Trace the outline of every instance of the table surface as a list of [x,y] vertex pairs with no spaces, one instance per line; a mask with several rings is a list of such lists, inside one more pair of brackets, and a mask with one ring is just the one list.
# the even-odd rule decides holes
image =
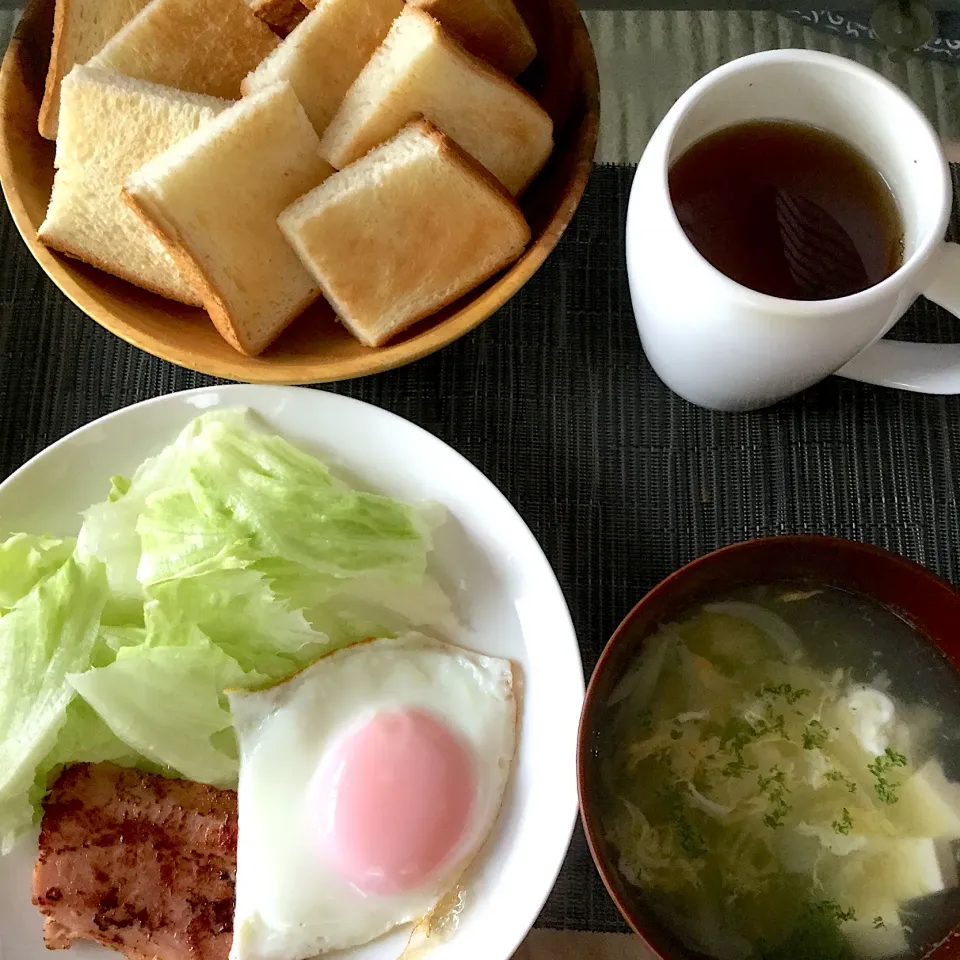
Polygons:
[[[798,47],[823,50],[850,57],[881,72],[908,93],[919,104],[946,142],[952,158],[960,162],[960,38],[960,18],[940,17],[941,33],[938,44],[923,52],[895,59],[871,39],[866,24],[874,4],[868,0],[849,0],[841,6],[855,12],[843,17],[829,17],[820,12],[789,14],[795,0],[583,0],[584,16],[596,49],[602,85],[602,116],[597,161],[603,163],[635,163],[653,129],[679,94],[696,79],[723,62],[759,50],[781,47]],[[597,960],[630,960],[647,956],[636,940],[620,934],[576,933],[568,931],[534,930],[519,954],[526,960],[565,960],[588,956]],[[18,14],[11,8],[23,0],[0,0],[0,49],[4,48]],[[2,259],[19,239],[11,229],[0,249]],[[929,3],[932,8],[957,9],[956,0]],[[42,294],[59,302],[60,296],[50,289]],[[514,305],[519,312],[531,294]],[[586,856],[580,840],[579,856]],[[57,384],[47,387],[55,395]]]

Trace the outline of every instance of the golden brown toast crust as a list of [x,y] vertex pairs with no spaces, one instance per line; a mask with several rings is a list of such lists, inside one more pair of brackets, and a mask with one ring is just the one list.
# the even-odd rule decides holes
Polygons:
[[434,17],[425,11],[414,6],[409,6],[405,12],[405,16],[413,16],[418,18],[429,25],[441,43],[456,51],[480,72],[496,79],[500,82],[513,88],[534,104],[540,105],[535,98],[512,78],[506,75],[488,62],[470,51],[448,30]]
[[254,13],[281,37],[285,37],[309,14],[309,8],[298,0],[253,0],[251,7]]
[[[466,69],[480,74],[502,86],[508,87],[542,113],[546,113],[536,99],[526,90],[505,74],[468,50],[433,17],[421,9],[408,5],[401,17],[415,17],[428,28],[437,43],[447,48],[458,59],[464,62]],[[336,120],[342,115],[339,111],[330,127],[321,139],[321,148],[327,160],[337,169],[341,169],[375,147],[379,143],[367,144],[362,142],[367,138],[359,138],[364,148],[358,148],[356,130],[346,145],[348,149],[344,149],[343,144],[331,144],[331,133],[336,132],[340,138]],[[551,148],[514,193],[519,197],[538,174],[549,157],[553,147],[551,141]],[[410,122],[414,117],[410,117],[406,122]]]
[[56,0],[54,16],[53,38],[49,65],[46,78],[44,94],[38,116],[38,130],[41,136],[50,140],[55,140],[57,135],[59,98],[59,87],[65,72],[65,25],[67,21],[72,0]]
[[[542,110],[538,101],[512,78],[506,75],[481,58],[472,53],[467,49],[433,17],[423,11],[414,7],[409,9],[409,15],[414,15],[429,22],[437,34],[439,41],[468,61],[475,70],[505,85],[511,87],[528,101]],[[537,176],[549,157],[549,152],[540,167],[532,172],[526,181],[516,192],[516,196],[520,196]]]
[[197,291],[203,306],[220,335],[239,352],[252,357],[260,354],[309,306],[320,296],[319,290],[292,307],[290,314],[271,331],[270,339],[255,343],[246,338],[240,325],[236,323],[226,303],[213,281],[175,227],[167,223],[152,206],[124,187],[121,192],[122,197],[151,230],[165,247],[189,285]]
[[523,217],[522,212],[514,197],[492,173],[427,119],[421,117],[408,124],[436,143],[440,150],[446,157],[463,166],[477,179],[483,182],[498,194],[501,199],[510,207],[512,211]]
[[240,83],[281,41],[243,0],[159,0],[159,4],[150,4],[97,54],[90,60],[90,64],[137,78],[182,90],[233,100],[240,98]]
[[200,296],[195,296],[190,299],[177,295],[171,290],[150,282],[135,274],[125,271],[122,266],[108,263],[84,251],[77,250],[57,237],[38,232],[39,239],[48,247],[74,259],[78,260],[143,289],[175,302],[179,302],[189,306],[202,307]]
[[523,72],[535,58],[537,51],[536,45],[525,22],[511,0],[408,0],[411,6],[420,8],[440,22],[467,50],[513,78]]
[[[76,42],[70,50],[71,31],[82,29],[76,21],[80,13],[73,5],[79,0],[56,0],[54,10],[53,38],[43,97],[38,116],[38,131],[45,139],[56,140],[58,130],[60,99],[60,87],[64,78],[76,64],[72,58],[83,60],[95,51],[88,51],[85,56],[77,57],[78,51]],[[137,12],[136,7],[143,8],[148,0],[142,0],[136,5],[127,0],[99,0],[102,9],[107,8],[115,18],[119,11],[126,10],[129,15],[126,22]]]
[[[340,320],[364,344],[371,347],[381,346],[411,326],[453,302],[495,274],[523,254],[519,253],[504,257],[483,276],[472,276],[448,292],[445,298],[432,301],[422,309],[398,321],[387,330],[375,335],[351,316],[350,299],[341,300],[334,289],[319,276],[315,276],[323,291],[324,295],[334,308]],[[419,118],[404,126],[401,134],[412,129],[435,144],[442,159],[458,168],[460,173],[473,180],[490,195],[491,202],[501,204],[509,217],[522,227],[526,237],[525,243],[529,243],[530,231],[524,215],[512,196],[498,179],[428,120]]]

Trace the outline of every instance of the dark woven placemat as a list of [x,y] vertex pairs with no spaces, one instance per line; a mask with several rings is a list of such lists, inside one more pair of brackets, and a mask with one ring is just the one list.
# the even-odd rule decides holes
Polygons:
[[[550,261],[500,313],[458,343],[401,371],[327,387],[390,409],[428,429],[468,457],[502,489],[537,535],[561,581],[575,620],[588,672],[614,626],[643,593],[679,565],[718,546],[768,533],[829,533],[871,542],[903,553],[956,582],[960,581],[960,518],[953,464],[960,461],[960,397],[942,398],[878,389],[835,378],[773,409],[753,414],[717,414],[695,408],[666,391],[641,354],[626,286],[622,232],[632,168],[604,167],[596,169],[578,215]],[[53,441],[96,417],[146,397],[216,382],[154,359],[112,337],[80,313],[48,282],[18,237],[4,208],[0,225],[0,478]],[[579,830],[559,882],[540,919],[541,925],[598,930],[625,930],[593,870]],[[948,341],[956,320],[923,301],[898,330]]]

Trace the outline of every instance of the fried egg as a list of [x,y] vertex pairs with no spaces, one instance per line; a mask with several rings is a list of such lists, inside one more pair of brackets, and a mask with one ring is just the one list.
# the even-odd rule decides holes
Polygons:
[[486,657],[416,634],[371,641],[333,652],[283,683],[262,691],[229,694],[240,749],[239,820],[234,931],[230,960],[301,960],[327,951],[366,943],[396,926],[423,918],[455,884],[490,832],[498,814],[515,749],[517,717],[511,661]]

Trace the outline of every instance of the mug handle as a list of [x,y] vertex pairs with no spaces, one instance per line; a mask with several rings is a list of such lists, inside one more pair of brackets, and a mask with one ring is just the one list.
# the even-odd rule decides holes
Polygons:
[[[837,371],[838,375],[858,381],[910,391],[933,394],[960,394],[960,344],[936,344],[893,341],[884,339],[871,346]],[[960,244],[945,243],[928,269],[927,281],[922,292],[929,299],[960,318]]]

